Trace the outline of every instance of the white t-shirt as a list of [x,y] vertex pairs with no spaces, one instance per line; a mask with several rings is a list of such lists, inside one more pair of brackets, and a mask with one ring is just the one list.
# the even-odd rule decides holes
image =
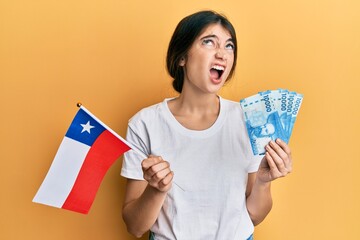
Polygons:
[[[168,108],[167,99],[160,103],[146,108],[137,113],[129,122],[127,140],[147,155],[153,155],[160,156],[170,163],[170,167],[174,173],[173,184],[167,195],[157,220],[151,229],[155,236],[156,240],[166,240],[170,239],[191,240],[234,239],[239,240],[246,239],[253,233],[254,227],[247,212],[245,195],[248,173],[257,172],[261,157],[253,156],[241,108],[239,103],[220,98],[220,113],[215,123],[208,129],[199,131],[187,129],[179,123]],[[141,166],[142,157],[131,150],[125,153],[121,175],[127,178],[143,180],[143,174]]]

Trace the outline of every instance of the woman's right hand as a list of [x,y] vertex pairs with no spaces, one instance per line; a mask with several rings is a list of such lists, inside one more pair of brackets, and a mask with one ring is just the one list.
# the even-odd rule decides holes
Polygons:
[[139,238],[148,231],[155,222],[160,212],[168,192],[172,185],[173,173],[168,162],[157,156],[150,156],[143,160],[141,164],[142,166],[143,176],[146,181],[141,180],[129,179],[127,181],[124,204],[122,212],[124,220],[130,233]]
[[174,174],[171,170],[170,168],[170,164],[159,156],[149,156],[148,158],[143,160],[142,163],[143,176],[150,186],[156,189],[161,192],[165,192],[169,191],[171,187]]

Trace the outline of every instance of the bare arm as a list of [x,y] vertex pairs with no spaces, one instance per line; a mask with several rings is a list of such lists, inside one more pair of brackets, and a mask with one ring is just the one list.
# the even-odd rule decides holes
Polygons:
[[266,183],[262,183],[256,180],[256,173],[252,173],[248,175],[247,196],[246,204],[249,214],[252,221],[255,226],[262,222],[271,210],[272,206],[272,201],[271,192],[270,188],[271,184],[270,182]]
[[292,161],[290,149],[286,143],[277,139],[276,143],[272,141],[266,146],[266,153],[260,164],[258,172],[249,174],[248,178],[248,182],[246,194],[247,198],[246,202],[248,211],[251,219],[254,225],[257,225],[263,221],[270,211],[272,207],[271,186],[271,181],[281,177],[285,176],[292,171]]
[[142,162],[142,166],[144,174],[144,179],[147,181],[127,179],[125,198],[122,213],[124,221],[127,226],[129,233],[139,238],[150,229],[151,226],[155,223],[168,191],[171,187],[173,175],[167,162],[158,157],[150,157]]

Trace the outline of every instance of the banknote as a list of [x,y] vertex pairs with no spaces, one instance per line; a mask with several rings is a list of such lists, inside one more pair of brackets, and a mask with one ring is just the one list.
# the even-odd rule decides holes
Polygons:
[[286,142],[286,134],[285,130],[282,126],[279,114],[274,105],[270,96],[270,91],[266,91],[242,100],[241,99],[240,103],[243,109],[246,125],[251,144],[252,150],[254,155],[261,155],[265,154],[265,147],[270,141],[278,138],[282,139]]
[[279,138],[288,144],[295,121],[301,105],[303,97],[303,95],[295,92],[291,92],[285,89],[278,89],[276,90],[269,90],[260,92],[257,94],[241,100],[240,103],[243,110],[246,125],[252,149],[254,155],[261,155],[265,154],[265,146],[272,140]]
[[278,112],[283,129],[287,129],[288,128],[287,123],[288,125],[288,115],[286,105],[287,107],[287,98],[289,91],[285,89],[276,89],[278,90],[274,90],[270,91],[270,98],[271,98],[274,105],[276,111]]
[[294,91],[292,97],[293,95],[292,101],[291,108],[287,108],[288,118],[289,127],[287,128],[287,132],[288,138],[290,138],[295,122],[297,116],[303,99],[303,95],[295,92]]

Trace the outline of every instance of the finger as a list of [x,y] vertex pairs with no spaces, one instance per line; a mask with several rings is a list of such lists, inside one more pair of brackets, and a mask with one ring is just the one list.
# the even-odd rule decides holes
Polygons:
[[278,145],[273,142],[270,142],[270,144],[266,146],[267,152],[268,153],[275,164],[278,170],[282,175],[286,175],[289,172],[286,165],[284,160],[279,156],[279,154],[283,155],[287,156],[286,155],[281,149]]
[[269,146],[270,144],[271,149],[275,150],[274,151],[281,159],[286,160],[287,160],[288,156],[287,154],[280,145],[273,141],[270,141]]
[[290,148],[287,143],[282,140],[278,138],[277,140],[276,138],[276,143],[280,146],[287,155],[291,156],[291,152]]
[[270,170],[277,169],[277,167],[273,159],[268,151],[265,153],[265,157],[269,166]]
[[173,179],[174,174],[172,171],[169,173],[160,181],[159,186],[160,188],[164,188],[168,186],[172,181]]
[[151,176],[151,181],[154,182],[159,182],[163,180],[170,172],[171,174],[171,172],[170,168],[165,168],[157,172]]
[[292,170],[292,161],[291,150],[287,143],[278,138],[277,140],[276,138],[276,142],[281,148],[285,153],[287,155],[280,155],[281,157],[284,161],[285,165],[289,172],[293,171]]
[[149,167],[149,168],[145,171],[152,175],[166,168],[169,168],[170,166],[170,165],[167,161],[163,161],[158,163],[157,163]]
[[170,164],[168,162],[164,161],[158,163],[153,165],[146,170],[144,172],[145,179],[148,179],[158,176],[160,177],[163,171],[167,169],[169,173],[170,171]]
[[271,148],[275,151],[284,163],[286,168],[290,171],[292,167],[292,163],[291,156],[286,152],[290,152],[290,149],[285,142],[284,142],[279,139],[276,139],[277,143],[276,143],[272,141],[270,143]]
[[169,184],[172,178],[171,173],[172,172],[168,169],[166,169],[158,173],[154,176],[148,181],[149,185],[161,191],[166,191],[170,188]]
[[145,171],[152,166],[164,160],[160,157],[153,156],[149,156],[148,158],[143,160],[141,164],[144,171]]
[[268,151],[267,153],[266,151],[265,156],[266,160],[270,168],[270,174],[274,179],[278,178],[282,176],[281,172],[279,171],[277,166],[274,160]]

